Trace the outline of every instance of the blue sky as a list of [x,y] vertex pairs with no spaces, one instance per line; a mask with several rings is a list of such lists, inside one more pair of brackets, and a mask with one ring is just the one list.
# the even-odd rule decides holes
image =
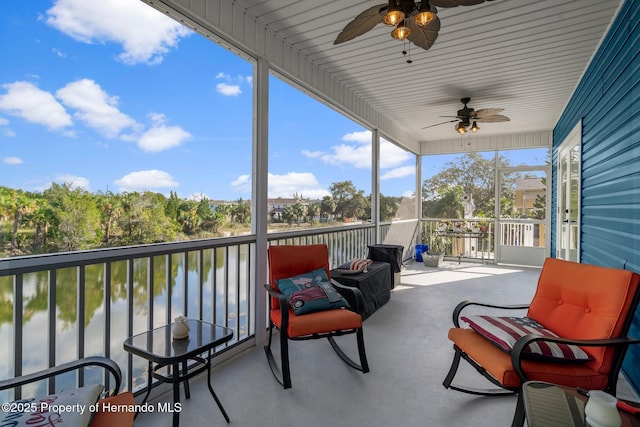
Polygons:
[[[91,191],[134,191],[177,192],[180,197],[195,197],[201,193],[212,199],[250,199],[251,153],[252,64],[182,26],[137,0],[82,0],[32,1],[6,0],[0,3],[0,38],[4,60],[0,72],[0,185],[31,191],[44,191],[52,182],[65,183]],[[333,182],[351,180],[367,194],[371,191],[370,134],[366,129],[274,77],[270,78],[269,197],[291,197],[295,192],[314,199],[324,196]],[[381,147],[382,194],[399,196],[413,189],[415,172],[413,156],[386,142]]]

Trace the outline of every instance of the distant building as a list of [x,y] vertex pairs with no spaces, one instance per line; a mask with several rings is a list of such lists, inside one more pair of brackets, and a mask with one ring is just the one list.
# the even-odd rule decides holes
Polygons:
[[297,198],[269,198],[267,204],[268,202],[268,211],[269,219],[276,220],[282,220],[282,213],[285,207],[293,205],[297,203],[304,205],[308,205],[308,202]]
[[231,205],[237,202],[226,201],[224,200],[208,200],[208,202],[209,206],[212,211],[215,211],[218,206],[225,205]]
[[538,197],[546,197],[546,186],[541,178],[522,178],[516,179],[515,202],[515,207],[520,214],[524,216],[531,216],[532,211],[535,209],[534,203]]

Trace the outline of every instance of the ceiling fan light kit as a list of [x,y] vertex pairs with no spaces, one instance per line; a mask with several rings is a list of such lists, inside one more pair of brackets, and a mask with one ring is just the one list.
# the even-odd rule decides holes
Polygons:
[[391,35],[394,39],[401,40],[401,41],[406,39],[410,34],[411,33],[410,28],[405,25],[405,21],[403,20],[391,33]]
[[436,18],[436,13],[433,11],[429,2],[425,1],[426,2],[421,2],[419,10],[415,17],[415,20],[418,26],[424,27]]
[[466,134],[469,131],[475,134],[480,128],[477,122],[491,123],[506,122],[511,120],[507,117],[499,113],[505,110],[501,108],[489,108],[476,110],[466,105],[472,100],[469,98],[463,98],[459,100],[465,105],[462,109],[458,110],[456,116],[441,116],[444,117],[450,117],[454,120],[449,120],[422,128],[425,129],[448,123],[457,122],[454,128],[456,132],[462,135]]
[[467,131],[472,131],[470,132],[475,133],[480,129],[476,121],[472,121],[474,122],[469,126],[469,122],[464,120],[455,125],[455,129],[459,134],[463,135],[467,133]]
[[486,2],[483,0],[432,0],[426,1],[400,0],[389,0],[387,4],[376,5],[362,12],[346,25],[334,41],[334,45],[346,42],[370,31],[380,23],[397,27],[390,33],[393,38],[401,41],[408,40],[422,49],[427,50],[436,42],[440,28],[440,21],[437,15],[437,7],[450,8],[460,6],[470,6]]
[[384,24],[389,26],[393,26],[397,25],[402,22],[405,18],[405,14],[400,8],[400,7],[395,0],[389,0],[389,4],[387,8],[387,12],[384,16],[383,20]]

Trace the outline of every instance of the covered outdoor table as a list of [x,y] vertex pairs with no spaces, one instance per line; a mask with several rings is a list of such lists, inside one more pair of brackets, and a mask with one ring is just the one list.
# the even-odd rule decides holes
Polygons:
[[363,321],[390,300],[391,290],[391,281],[390,264],[385,262],[374,262],[367,267],[367,272],[355,274],[346,274],[339,269],[334,269],[330,271],[330,277],[343,285],[357,288],[361,291],[364,303],[364,307],[361,313]]
[[401,278],[402,260],[404,247],[400,245],[376,244],[368,246],[369,251],[368,258],[374,261],[385,262],[389,263],[391,267],[391,271],[393,279],[391,286],[393,288],[400,283]]

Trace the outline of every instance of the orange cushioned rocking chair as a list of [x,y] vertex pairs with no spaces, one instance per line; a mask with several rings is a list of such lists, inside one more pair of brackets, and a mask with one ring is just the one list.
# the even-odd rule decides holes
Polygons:
[[[337,282],[330,279],[328,249],[323,243],[313,245],[291,245],[271,246],[268,250],[270,281],[265,287],[270,296],[269,315],[270,319],[268,344],[264,348],[271,369],[275,378],[286,389],[291,387],[288,345],[288,340],[304,340],[326,338],[340,358],[351,367],[365,373],[370,372],[366,357],[360,311],[363,306],[362,297],[359,289],[341,285]],[[343,297],[351,308],[330,308],[296,315],[294,309],[299,309],[298,304],[303,305],[306,301],[308,307],[316,302],[307,300],[297,301],[294,308],[290,303],[291,299],[281,292],[278,283],[319,270],[323,269],[332,289],[328,289],[329,293],[337,291],[337,298]],[[356,363],[343,352],[335,341],[334,336],[356,333],[360,364]],[[271,349],[272,334],[274,326],[280,330],[281,376]],[[294,279],[293,283],[299,283]]]
[[[640,341],[627,336],[638,302],[640,275],[627,270],[608,268],[549,258],[545,260],[534,297],[529,305],[503,307],[490,304],[463,302],[456,307],[453,314],[454,328],[450,329],[448,336],[454,344],[454,358],[449,372],[442,385],[448,388],[473,394],[517,394],[525,381],[533,380],[592,390],[603,390],[615,395],[618,376],[627,347]],[[491,382],[501,389],[477,390],[452,384],[461,358],[466,360]],[[488,316],[462,316],[463,309],[474,305],[500,309],[529,308],[525,318],[515,318]],[[510,349],[504,348],[505,330],[511,335],[512,345]],[[467,329],[460,326],[461,321],[470,325]],[[521,327],[520,336],[516,333]],[[534,332],[527,328],[535,328]]]

